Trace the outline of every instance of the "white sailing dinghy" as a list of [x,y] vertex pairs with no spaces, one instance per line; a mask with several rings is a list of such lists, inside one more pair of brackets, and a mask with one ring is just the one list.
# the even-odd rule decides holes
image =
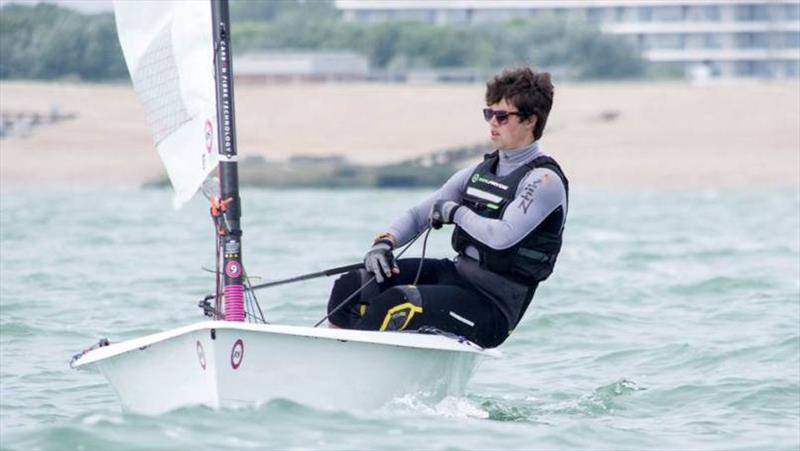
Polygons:
[[248,285],[241,261],[241,238],[229,17],[227,0],[195,1],[159,1],[115,2],[115,14],[120,42],[136,93],[142,103],[160,155],[175,190],[175,207],[185,203],[218,170],[220,196],[212,199],[218,246],[217,292],[200,302],[206,314],[215,319],[118,343],[103,341],[72,358],[73,368],[98,368],[108,379],[125,410],[153,415],[189,405],[219,407],[258,403],[281,398],[320,408],[372,409],[409,394],[424,393],[429,401],[462,393],[480,358],[500,356],[497,351],[484,349],[464,339],[440,333],[376,332],[266,324]]

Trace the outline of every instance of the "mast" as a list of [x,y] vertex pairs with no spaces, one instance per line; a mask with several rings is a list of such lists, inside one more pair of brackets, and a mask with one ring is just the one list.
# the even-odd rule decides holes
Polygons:
[[243,269],[241,257],[240,200],[239,193],[237,151],[235,125],[232,56],[230,45],[230,29],[229,6],[227,0],[211,0],[214,47],[215,85],[216,92],[220,191],[224,227],[219,230],[223,260],[223,279],[225,306],[225,319],[231,321],[245,321],[244,300]]

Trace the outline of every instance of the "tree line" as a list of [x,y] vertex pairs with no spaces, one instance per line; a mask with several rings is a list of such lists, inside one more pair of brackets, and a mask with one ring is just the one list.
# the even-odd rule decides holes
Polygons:
[[[373,68],[401,71],[414,69],[462,67],[492,69],[515,64],[530,64],[543,69],[554,70],[576,79],[608,79],[642,77],[646,66],[640,55],[622,38],[603,34],[595,28],[554,19],[513,20],[507,23],[465,26],[439,26],[418,22],[391,22],[364,24],[343,21],[331,0],[303,1],[292,0],[272,1],[231,0],[234,54],[270,49],[353,50],[365,56]],[[0,78],[23,78],[50,79],[70,77],[90,81],[127,79],[127,72],[116,35],[113,13],[86,15],[51,4],[26,5],[8,4],[0,12]]]
[[494,23],[482,25],[444,26],[411,21],[364,24],[344,22],[331,1],[272,1],[264,2],[241,0],[232,2],[231,15],[235,21],[234,48],[241,51],[264,49],[298,48],[311,49],[352,49],[366,56],[372,67],[382,69],[400,69],[468,67],[494,69],[515,64],[528,64],[550,70],[559,69],[561,73],[577,79],[609,79],[642,77],[645,73],[645,64],[641,56],[624,38],[604,34],[598,29],[586,23],[569,23],[560,18],[517,19],[504,23]]
[[34,6],[9,3],[0,10],[0,78],[18,78],[51,79],[70,77],[88,81],[98,81],[127,78],[127,71],[117,37],[114,19],[111,13],[92,15],[86,15],[51,4],[40,3]]

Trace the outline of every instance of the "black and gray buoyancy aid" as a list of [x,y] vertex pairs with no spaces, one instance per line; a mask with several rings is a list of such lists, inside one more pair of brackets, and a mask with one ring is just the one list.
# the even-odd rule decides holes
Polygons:
[[[452,236],[452,247],[462,255],[468,246],[472,246],[478,250],[481,267],[509,278],[524,285],[533,286],[548,277],[552,272],[562,244],[563,221],[565,213],[563,205],[559,207],[515,245],[503,250],[493,249],[469,235],[465,230],[457,225]],[[568,181],[556,161],[550,157],[540,156],[525,164],[503,177],[494,175],[500,154],[496,151],[485,156],[483,162],[477,166],[469,180],[462,196],[461,204],[483,217],[494,219],[501,218],[505,210],[515,197],[520,183],[531,170],[540,167],[548,168],[555,172],[562,181],[568,197]],[[519,196],[531,195],[528,191]]]

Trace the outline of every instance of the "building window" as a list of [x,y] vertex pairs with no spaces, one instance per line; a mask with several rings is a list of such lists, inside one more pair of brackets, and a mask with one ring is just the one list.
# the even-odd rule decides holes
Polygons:
[[735,16],[737,21],[764,21],[769,19],[769,12],[768,5],[736,5],[736,11]]
[[517,14],[516,10],[500,9],[496,9],[492,10],[475,10],[473,14],[473,21],[476,23],[484,23],[507,22],[520,17],[522,13]]
[[584,9],[574,8],[575,9],[565,10],[564,14],[567,20],[572,21],[586,21],[588,18],[588,11]]
[[793,3],[795,4],[784,5],[784,12],[782,16],[786,20],[800,20],[800,3]]
[[683,20],[682,7],[680,6],[658,6],[653,8],[652,16],[654,21],[678,21]]
[[439,10],[439,16],[437,16],[437,23],[441,23],[438,17],[443,17],[443,23],[450,24],[467,24],[469,20],[469,10]]
[[800,19],[800,2],[795,1],[790,4],[772,4],[766,5],[767,12],[766,13],[766,20],[775,20],[780,21],[787,20],[787,21]]
[[753,61],[753,74],[759,77],[771,77],[773,74],[773,70],[769,61]]
[[769,5],[764,5],[758,4],[760,5],[752,5],[752,12],[753,20],[760,21],[770,20],[770,13]]
[[685,46],[684,35],[680,34],[660,34],[651,36],[651,44],[653,49],[683,49]]
[[737,48],[756,49],[760,49],[769,48],[770,41],[768,33],[762,33],[740,33],[736,34],[735,41]]
[[735,65],[735,74],[738,76],[752,76],[754,71],[753,70],[753,65],[751,61],[737,61]]
[[[735,10],[735,17],[737,21],[748,21],[752,20],[752,16],[751,5],[736,5]],[[746,65],[743,61],[737,68],[737,73],[742,73],[746,72]]]
[[684,35],[685,49],[714,49],[722,47],[719,37],[717,35],[709,33],[693,33]]
[[606,9],[602,8],[595,7],[591,7],[586,10],[586,17],[587,21],[594,23],[598,23],[603,22],[606,16]]
[[701,49],[705,47],[704,36],[701,34],[688,34],[684,36],[685,41],[685,45],[687,49]]
[[[626,20],[626,18],[631,16],[632,9],[619,6],[614,8],[614,12],[613,19],[618,22],[622,22]],[[627,14],[626,12],[627,9]]]
[[777,32],[775,33],[771,33],[770,38],[770,42],[773,48],[800,49],[800,32]]
[[758,60],[756,61],[737,61],[735,67],[735,74],[739,76],[752,77],[770,78],[774,76],[774,72],[770,62],[768,61]]
[[638,18],[639,20],[644,22],[648,22],[653,20],[653,7],[646,6],[644,7],[639,7],[638,10]]
[[800,61],[791,61],[786,63],[786,75],[789,77],[796,77],[800,76]]
[[691,21],[720,21],[720,11],[718,5],[692,5],[690,6],[685,6],[685,11],[684,12],[686,20]]
[[704,35],[704,44],[705,48],[712,49],[718,49],[723,47],[723,39],[722,35],[714,33],[708,33]]

